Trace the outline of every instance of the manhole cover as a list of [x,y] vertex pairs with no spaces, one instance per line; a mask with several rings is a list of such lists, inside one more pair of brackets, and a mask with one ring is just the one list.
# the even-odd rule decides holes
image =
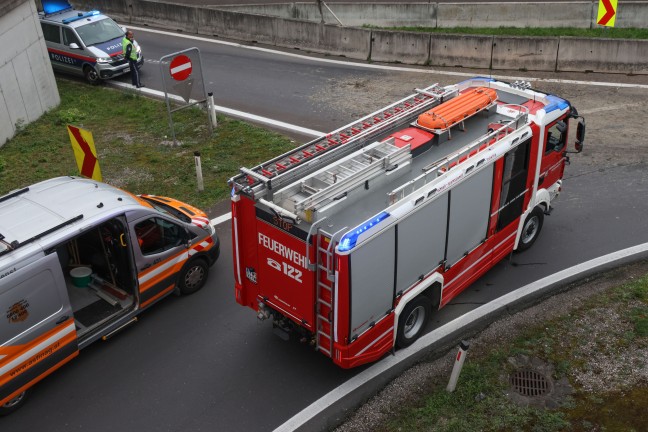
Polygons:
[[533,397],[545,395],[550,389],[550,381],[542,374],[532,370],[522,370],[516,372],[510,376],[510,384],[514,391],[524,396]]

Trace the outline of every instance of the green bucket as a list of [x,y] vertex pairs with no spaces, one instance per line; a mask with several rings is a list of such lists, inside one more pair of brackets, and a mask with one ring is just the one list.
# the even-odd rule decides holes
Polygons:
[[92,271],[90,267],[78,267],[71,270],[70,273],[71,279],[74,286],[84,288],[82,287],[87,287],[90,282],[91,278]]

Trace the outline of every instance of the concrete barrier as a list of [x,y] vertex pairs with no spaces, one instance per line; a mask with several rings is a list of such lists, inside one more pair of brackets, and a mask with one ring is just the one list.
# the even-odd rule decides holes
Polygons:
[[492,69],[532,70],[535,71],[555,71],[557,54],[559,42],[559,38],[507,37],[494,36],[493,40],[492,61]]
[[358,26],[369,25],[386,27],[413,26],[436,27],[436,15],[437,3],[414,2],[408,3],[364,3],[360,4],[346,3],[327,3],[331,11],[322,6],[322,14],[314,1],[310,3],[302,3],[250,5],[212,6],[222,10],[268,15],[288,19],[297,19],[320,23],[323,15],[325,23],[338,24],[338,22],[331,12],[332,11],[345,26]]
[[83,10],[98,10],[123,23],[130,23],[132,12],[131,3],[133,2],[126,0],[73,0],[70,2],[76,9]]
[[277,26],[275,44],[279,46],[303,49],[324,53],[343,56],[355,59],[368,60],[371,46],[371,31],[367,29],[345,27],[294,20],[282,20]]
[[279,22],[283,19],[257,15],[229,12],[203,8],[198,15],[198,33],[208,35],[230,38],[243,41],[264,43],[274,45],[276,36],[276,29]]
[[569,2],[525,3],[439,3],[437,14],[437,28],[464,27],[486,27],[490,28],[505,27],[566,27],[589,28],[591,24],[591,2]]
[[371,60],[383,62],[397,62],[409,64],[416,64],[423,65],[428,63],[430,48],[430,34],[423,33],[405,32],[383,31],[373,30],[371,37]]
[[140,0],[132,3],[132,10],[131,23],[136,23],[164,28],[168,30],[178,30],[191,33],[197,33],[198,29],[198,8],[190,6],[166,3],[155,1]]
[[648,74],[648,40],[618,39],[596,39],[561,37],[558,53],[557,71],[587,71],[609,73],[619,73]]
[[[168,29],[309,50],[357,59],[371,59],[378,61],[476,68],[579,71],[590,70],[601,72],[647,74],[646,40],[609,40],[578,38],[561,38],[559,46],[553,38],[527,38],[492,36],[402,33],[377,30],[371,31],[367,29],[320,24],[316,5],[295,3],[281,6],[284,13],[304,19],[283,18],[225,10],[221,7],[201,8],[147,0],[77,0],[74,5],[82,9],[99,9],[123,22],[155,26]],[[475,3],[451,4],[447,3],[351,4],[334,3],[334,11],[345,11],[341,16],[350,21],[351,14],[362,15],[361,21],[371,18],[385,23],[394,18],[391,14],[422,19],[430,27],[436,19],[437,27],[465,26],[476,25],[490,27],[501,26],[555,26],[590,27],[595,22],[598,2],[551,2],[547,3]],[[648,27],[648,3],[629,2],[618,5],[617,27]],[[271,4],[261,10],[270,11]]]
[[432,34],[430,44],[430,53],[429,64],[432,66],[439,66],[479,68],[490,68],[493,42],[493,36],[458,35],[440,34]]

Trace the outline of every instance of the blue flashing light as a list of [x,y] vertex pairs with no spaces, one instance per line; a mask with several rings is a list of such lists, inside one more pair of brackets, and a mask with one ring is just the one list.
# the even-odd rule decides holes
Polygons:
[[548,113],[557,109],[562,111],[569,107],[569,103],[565,100],[556,96],[552,95],[548,95],[547,98],[549,102],[544,108],[545,113]]
[[373,218],[367,221],[362,225],[355,228],[351,231],[344,235],[340,241],[338,248],[339,251],[346,251],[350,250],[354,248],[360,235],[378,224],[383,220],[390,216],[390,214],[386,212],[381,212],[380,214]]
[[47,15],[73,8],[67,0],[42,0],[42,5],[44,14]]
[[96,10],[94,10],[83,14],[63,20],[62,23],[64,24],[68,24],[75,21],[92,16],[100,15],[100,11]]

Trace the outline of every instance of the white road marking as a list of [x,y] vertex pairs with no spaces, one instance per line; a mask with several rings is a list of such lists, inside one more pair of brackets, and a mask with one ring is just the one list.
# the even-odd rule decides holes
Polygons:
[[217,217],[209,221],[212,226],[215,226],[225,222],[231,219],[232,216],[230,211],[230,213],[225,214]]
[[[229,108],[222,106],[215,105],[215,111],[226,114],[234,117],[272,126],[276,128],[286,130],[316,137],[327,135],[323,132],[306,128],[280,121]],[[160,98],[164,98],[164,92],[148,88],[141,88],[136,91]],[[122,88],[129,88],[135,90],[131,84],[115,81],[106,81],[110,84]],[[184,100],[180,96],[169,94],[169,98],[184,104]],[[190,100],[189,103],[195,103],[195,100]]]
[[[456,72],[446,71],[382,65],[358,63],[340,60],[326,59],[319,58],[298,54],[285,52],[271,49],[245,45],[238,43],[212,39],[203,37],[151,29],[144,27],[129,26],[129,28],[139,31],[165,35],[230,46],[251,50],[269,53],[318,62],[372,69],[396,71],[415,73],[443,75],[466,77],[474,77],[477,73]],[[489,77],[510,81],[517,80],[540,82],[611,87],[619,87],[648,89],[648,85],[606,82],[554,79],[550,79],[526,77],[519,77],[503,75],[489,75]]]

